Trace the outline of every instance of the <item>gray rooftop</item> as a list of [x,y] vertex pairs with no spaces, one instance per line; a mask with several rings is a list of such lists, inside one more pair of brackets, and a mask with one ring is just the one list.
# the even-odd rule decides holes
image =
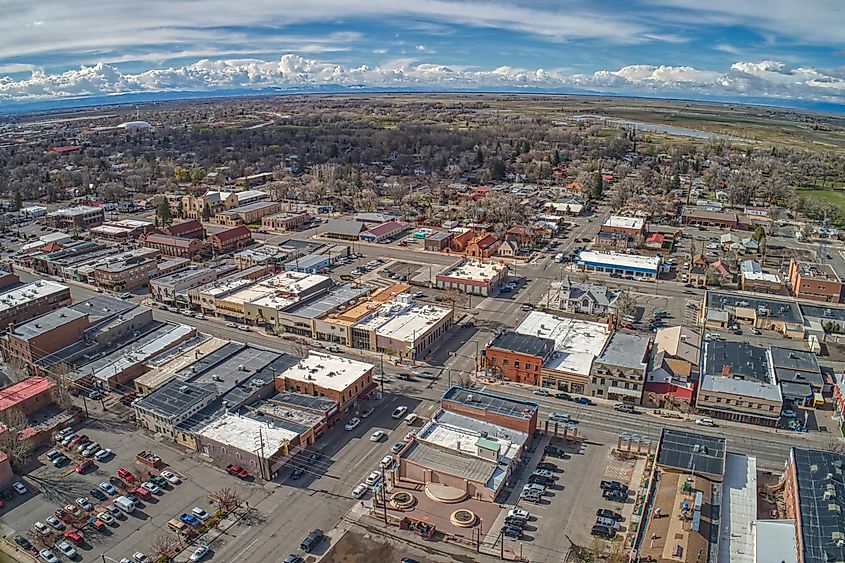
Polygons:
[[533,402],[495,394],[483,391],[466,389],[462,387],[453,386],[444,393],[441,401],[451,401],[478,409],[521,419],[530,419],[535,412],[539,410],[539,405]]
[[634,334],[619,332],[614,332],[608,342],[603,352],[597,357],[596,361],[608,366],[641,370],[646,370],[647,354],[651,338],[648,334]]
[[800,306],[801,311],[804,316],[818,319],[824,322],[829,320],[832,321],[837,321],[841,323],[845,323],[845,308],[826,305],[811,305],[802,303]]
[[311,254],[297,258],[286,263],[286,266],[292,265],[294,267],[299,270],[308,269],[321,265],[329,261],[329,256],[318,254]]
[[754,346],[747,342],[717,340],[709,340],[704,342],[703,347],[701,373],[705,375],[725,375],[724,368],[729,365],[729,376],[733,378],[739,378],[767,383],[772,383],[769,373],[769,363],[766,349]]
[[436,232],[426,236],[427,240],[441,241],[448,238],[452,236],[452,233],[440,232]]
[[[747,380],[717,375],[703,374],[700,381],[700,391],[711,391],[715,393],[731,394],[739,397],[763,399],[775,402],[782,402],[782,394],[780,388],[775,384],[753,380]],[[779,412],[771,413],[761,412],[755,415],[764,418],[779,418]],[[725,410],[733,410],[726,407]]]
[[[800,350],[795,350],[772,346],[769,351],[777,380],[782,386],[789,383],[796,384],[790,391],[790,395],[794,396],[799,386],[811,386],[817,390],[821,389],[825,382],[815,355],[811,352]],[[802,397],[808,395],[805,393]]]
[[367,228],[361,223],[362,222],[337,219],[330,219],[326,225],[325,233],[347,236],[357,236]]
[[331,399],[303,394],[289,391],[283,391],[271,397],[268,400],[283,404],[288,404],[303,408],[322,412],[326,412],[337,406],[337,402]]
[[221,212],[220,215],[232,216],[241,213],[246,213],[267,208],[278,205],[278,202],[261,201],[247,204],[234,208],[230,210]]
[[751,297],[748,293],[738,294],[722,292],[715,292],[707,291],[707,309],[717,310],[734,309],[738,307],[754,309],[765,309],[768,317],[788,323],[801,323],[802,319],[798,305],[793,301],[789,301],[758,297]]
[[327,294],[303,301],[298,302],[285,310],[285,314],[299,317],[309,319],[317,318],[335,310],[344,305],[368,293],[370,288],[363,286],[355,287],[350,284],[346,284],[332,289]]
[[404,459],[431,469],[476,482],[486,483],[491,480],[497,468],[497,463],[480,458],[464,455],[448,450],[435,447],[415,441],[401,454]]
[[50,312],[18,325],[14,327],[13,334],[18,338],[24,340],[32,339],[73,321],[85,317],[86,313],[70,307],[63,307],[54,311]]
[[841,541],[845,535],[845,475],[842,470],[845,465],[845,455],[832,452],[797,448],[793,447],[789,456],[794,464],[797,484],[798,509],[800,513],[801,533],[803,551],[801,560],[805,563],[825,563],[845,561],[845,544]]
[[657,462],[660,466],[673,468],[685,472],[692,471],[720,476],[724,475],[726,450],[724,438],[710,436],[679,430],[664,428],[661,437]]
[[488,347],[491,348],[510,351],[528,355],[537,356],[544,359],[550,355],[554,350],[555,342],[552,340],[535,336],[530,334],[524,334],[513,331],[506,331],[499,334]]
[[137,306],[137,304],[107,295],[95,295],[93,297],[70,306],[70,308],[80,312],[87,313],[92,324],[94,324],[107,317],[110,317],[124,313]]
[[176,379],[173,379],[139,400],[136,404],[138,408],[148,410],[158,415],[168,418],[176,417],[214,395],[214,389],[201,385],[197,385]]
[[193,267],[154,278],[152,282],[159,285],[168,286],[194,278],[200,278],[214,271],[209,268]]
[[528,439],[528,435],[524,433],[512,429],[474,418],[447,411],[441,409],[434,416],[437,422],[457,427],[471,430],[479,433],[486,432],[491,438],[502,438],[507,440],[522,447]]

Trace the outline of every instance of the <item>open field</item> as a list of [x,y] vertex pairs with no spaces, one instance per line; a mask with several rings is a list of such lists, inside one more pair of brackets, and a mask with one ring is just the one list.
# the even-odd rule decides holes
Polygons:
[[799,189],[797,192],[799,196],[820,200],[824,202],[837,207],[841,212],[845,213],[845,189]]

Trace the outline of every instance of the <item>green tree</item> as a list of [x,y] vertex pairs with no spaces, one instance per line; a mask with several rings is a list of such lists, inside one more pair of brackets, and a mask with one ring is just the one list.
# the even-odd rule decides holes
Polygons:
[[491,160],[490,167],[491,178],[495,180],[501,180],[505,178],[506,171],[506,167],[503,161],[499,159]]
[[19,211],[22,207],[23,202],[23,198],[21,192],[18,190],[14,192],[14,198],[15,210]]
[[202,220],[207,221],[210,219],[211,215],[211,210],[208,204],[205,204],[202,209],[201,215],[202,219]]
[[197,167],[190,170],[189,175],[191,182],[195,183],[199,182],[205,178],[206,174],[205,169]]
[[162,200],[158,205],[156,209],[156,217],[158,225],[163,227],[171,224],[173,219],[169,204],[166,200]]
[[173,171],[174,176],[177,182],[186,182],[190,180],[190,171],[185,168],[180,166],[176,166]]
[[597,200],[602,198],[603,194],[603,179],[600,171],[596,171],[593,176],[593,180],[591,188],[591,197]]
[[561,161],[560,151],[556,149],[553,156],[553,160],[552,161],[555,166],[559,165]]

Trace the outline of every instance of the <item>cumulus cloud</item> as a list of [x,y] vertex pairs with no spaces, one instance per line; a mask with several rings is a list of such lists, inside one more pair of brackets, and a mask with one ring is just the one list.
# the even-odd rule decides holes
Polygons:
[[457,65],[418,63],[410,59],[401,59],[379,66],[366,65],[347,66],[305,58],[294,54],[286,54],[272,61],[250,58],[219,60],[203,59],[186,66],[154,69],[136,73],[125,73],[110,65],[98,64],[56,74],[33,70],[29,78],[17,80],[8,77],[0,78],[0,103],[143,92],[207,91],[241,89],[316,87],[328,85],[443,89],[532,89],[552,91],[590,90],[609,93],[664,95],[698,95],[718,97],[766,97],[776,99],[798,99],[845,103],[845,73],[806,67],[792,67],[780,61],[736,62],[725,72],[698,69],[690,66],[632,65],[613,70],[602,70],[589,74],[577,74],[545,69],[523,69],[507,66],[486,70],[471,69]]

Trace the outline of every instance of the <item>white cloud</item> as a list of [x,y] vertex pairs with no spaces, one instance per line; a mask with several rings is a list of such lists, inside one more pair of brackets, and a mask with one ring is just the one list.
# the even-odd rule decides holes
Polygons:
[[793,68],[780,61],[737,62],[726,72],[702,70],[689,66],[630,65],[614,70],[601,70],[591,74],[576,74],[557,69],[523,69],[505,66],[489,70],[480,70],[457,65],[419,63],[409,58],[392,60],[380,66],[362,65],[352,67],[286,54],[276,60],[248,58],[221,60],[203,59],[187,66],[155,69],[133,74],[120,72],[115,66],[99,64],[57,74],[48,74],[36,68],[28,79],[0,78],[0,103],[7,102],[143,92],[211,91],[225,89],[255,89],[269,87],[295,87],[328,85],[390,87],[428,87],[438,89],[492,89],[591,90],[610,93],[668,95],[696,95],[739,98],[748,96],[784,99],[822,100],[845,104],[845,72],[803,67]]

